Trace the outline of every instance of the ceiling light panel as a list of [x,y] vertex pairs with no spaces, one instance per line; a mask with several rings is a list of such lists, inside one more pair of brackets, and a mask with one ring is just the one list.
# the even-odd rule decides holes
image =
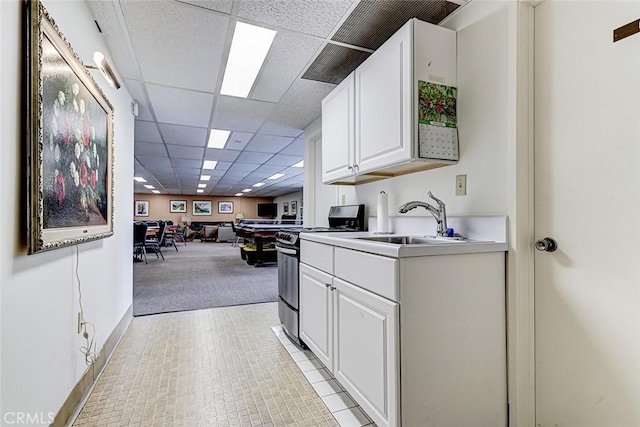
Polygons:
[[198,184],[197,187],[200,188],[206,188],[207,184],[201,183],[203,184]]
[[263,182],[259,182],[254,184],[253,183],[253,187],[261,187],[265,185],[265,183]]
[[210,181],[211,179],[211,175],[201,175],[200,178],[201,181]]
[[228,150],[236,150],[240,151],[243,150],[254,135],[254,133],[248,132],[236,132],[231,133],[229,140],[225,149]]
[[202,165],[202,169],[209,170],[215,169],[216,167],[218,162],[213,160],[205,160]]
[[134,181],[142,183],[147,182],[147,180],[146,179],[142,177],[134,176]]
[[147,184],[143,186],[146,188],[149,189],[154,189],[155,187],[153,185]]
[[128,27],[128,31],[139,62],[141,71],[147,81],[160,82],[168,86],[189,88],[194,90],[214,92],[223,54],[229,18],[212,13],[203,13],[202,9],[176,2],[145,1],[119,2]]
[[252,189],[247,188],[242,190],[243,193],[247,193],[252,191]]
[[240,22],[236,22],[236,24],[220,93],[226,95],[246,98],[251,90],[268,52],[275,37],[276,31]]
[[214,94],[161,86],[150,84],[146,84],[147,89],[154,111],[159,122],[199,127],[208,127],[211,111],[214,99]]
[[160,192],[159,190],[154,190],[156,189],[152,190],[152,193],[157,194],[161,193]]
[[304,160],[301,161],[293,165],[292,166],[292,167],[299,168],[303,168],[304,166]]
[[231,131],[226,130],[214,129],[210,129],[209,136],[207,146],[209,148],[216,148],[223,149],[228,141]]
[[274,180],[282,178],[285,175],[281,173],[276,173],[266,179]]
[[240,192],[240,193],[233,194],[235,195],[233,196],[240,197],[244,195],[244,194]]
[[198,189],[197,188],[196,193],[204,193],[204,190],[202,189]]

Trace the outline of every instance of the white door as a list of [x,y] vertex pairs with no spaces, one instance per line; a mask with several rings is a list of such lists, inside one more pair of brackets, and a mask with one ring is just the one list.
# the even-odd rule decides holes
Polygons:
[[554,252],[535,252],[536,426],[562,426],[633,427],[640,424],[640,33],[613,44],[613,30],[640,18],[640,1],[559,1],[547,0],[535,7],[535,238],[553,237],[559,248]]

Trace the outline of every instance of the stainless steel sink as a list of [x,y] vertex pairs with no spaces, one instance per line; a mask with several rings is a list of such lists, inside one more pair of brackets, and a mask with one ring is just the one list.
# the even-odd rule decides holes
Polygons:
[[376,242],[403,245],[428,244],[437,244],[460,243],[468,242],[466,239],[458,237],[451,237],[451,238],[435,236],[401,236],[394,235],[390,236],[376,236],[358,237],[354,239]]

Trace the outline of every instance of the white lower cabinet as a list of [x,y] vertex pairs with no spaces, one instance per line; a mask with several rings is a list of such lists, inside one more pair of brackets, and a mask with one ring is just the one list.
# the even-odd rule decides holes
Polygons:
[[300,337],[376,424],[381,427],[461,426],[488,427],[507,427],[505,283],[505,252],[470,253],[394,258],[307,241],[309,249],[300,264]]
[[334,350],[333,372],[336,378],[375,422],[379,426],[396,426],[398,407],[398,357],[397,353],[398,343],[398,304],[334,277]]
[[300,263],[300,337],[375,422],[379,426],[397,426],[398,408],[398,304],[307,265]]

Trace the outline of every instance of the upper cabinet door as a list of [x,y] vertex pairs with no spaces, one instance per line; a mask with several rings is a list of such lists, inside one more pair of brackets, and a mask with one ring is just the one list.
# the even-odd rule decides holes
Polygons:
[[362,64],[356,71],[356,164],[358,173],[370,171],[411,159],[413,142],[412,121],[412,55],[413,47],[412,25],[405,25]]
[[354,73],[352,73],[325,98],[322,103],[322,148],[323,182],[328,183],[354,175],[354,149],[355,131],[354,120],[355,112]]

